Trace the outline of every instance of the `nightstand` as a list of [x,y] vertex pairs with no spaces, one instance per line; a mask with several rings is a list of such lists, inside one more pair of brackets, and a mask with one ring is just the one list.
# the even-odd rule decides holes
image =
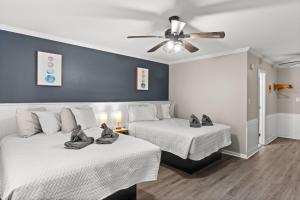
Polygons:
[[128,129],[124,127],[121,128],[112,130],[115,132],[120,133],[118,134],[123,134],[128,135],[129,133]]

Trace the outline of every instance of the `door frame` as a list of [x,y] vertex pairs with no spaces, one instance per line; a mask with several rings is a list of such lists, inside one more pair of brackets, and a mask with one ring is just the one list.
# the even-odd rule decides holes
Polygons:
[[266,108],[267,88],[267,75],[265,70],[261,69],[259,69],[258,72],[258,134],[258,146],[265,145],[266,143]]

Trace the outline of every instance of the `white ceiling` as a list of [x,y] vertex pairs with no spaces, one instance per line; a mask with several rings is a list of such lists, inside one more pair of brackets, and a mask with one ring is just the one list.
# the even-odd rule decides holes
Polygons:
[[[0,0],[0,24],[15,27],[77,41],[105,50],[166,63],[172,63],[182,60],[242,48],[249,46],[273,62],[278,62],[300,58],[300,0],[149,0],[48,0]],[[226,39],[207,39],[191,40],[189,41],[201,49],[197,53],[191,54],[185,51],[177,54],[168,55],[161,49],[153,53],[146,53],[146,51],[161,41],[161,39],[127,39],[126,35],[145,34],[153,34],[162,35],[164,31],[169,26],[168,17],[174,15],[179,15],[188,25],[185,30],[186,33],[200,31],[226,31]]]

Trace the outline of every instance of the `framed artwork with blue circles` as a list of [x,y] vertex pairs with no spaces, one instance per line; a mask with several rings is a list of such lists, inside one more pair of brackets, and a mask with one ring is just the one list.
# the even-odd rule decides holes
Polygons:
[[149,88],[149,82],[148,84],[149,80],[149,69],[145,68],[143,68],[137,67],[137,90],[148,90]]
[[37,85],[46,86],[62,86],[62,56],[63,55],[50,53],[39,51],[37,53]]

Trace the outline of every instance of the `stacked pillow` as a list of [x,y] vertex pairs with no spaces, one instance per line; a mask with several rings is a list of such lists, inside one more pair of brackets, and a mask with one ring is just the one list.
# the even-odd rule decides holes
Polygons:
[[35,111],[37,112],[33,112],[38,116],[38,119],[40,123],[42,130],[46,135],[51,135],[56,133],[61,130],[61,126],[60,113],[58,113],[50,111]]
[[69,108],[63,108],[61,111],[61,117],[62,131],[63,133],[67,133],[71,132],[75,129],[77,125],[75,117],[71,109]]
[[19,135],[23,137],[29,137],[35,134],[43,132],[47,135],[51,135],[61,131],[64,133],[69,133],[73,131],[77,126],[77,124],[81,126],[83,130],[90,128],[97,127],[96,119],[92,108],[88,107],[82,108],[63,108],[60,113],[58,112],[48,111],[44,108],[37,108],[25,110],[23,109],[17,109],[16,115],[18,128],[19,130]]
[[157,104],[157,117],[160,119],[167,119],[174,118],[174,112],[175,104],[171,103],[163,103],[161,104]]
[[[51,135],[61,131],[64,133],[69,133],[73,131],[77,126],[77,125],[81,125],[83,130],[95,127],[97,126],[95,115],[92,108],[88,107],[64,108],[59,112],[48,111],[42,107],[40,108],[35,108],[26,110],[24,109],[17,109],[16,116],[17,114],[17,123],[19,130],[20,136],[25,137],[29,137],[35,134],[43,132],[47,135]],[[159,104],[144,103],[142,104],[133,104],[128,106],[129,116],[129,122],[142,121],[150,121],[162,119],[169,119],[174,117],[174,104],[167,103]]]
[[159,104],[143,103],[141,104],[133,104],[128,106],[129,118],[129,122],[144,121],[153,121],[161,119],[169,119],[174,117],[174,104],[167,103]]
[[19,132],[20,136],[24,137],[28,137],[38,133],[41,132],[42,132],[42,130],[38,117],[34,112],[35,111],[46,111],[46,109],[42,107],[40,108],[35,108],[26,110],[24,109],[17,109],[16,114],[17,123],[19,130]]
[[157,115],[157,110],[155,105],[153,104],[148,104],[144,103],[146,104],[136,104],[130,105],[128,106],[129,118],[129,122],[142,121],[147,121],[158,120]]
[[97,127],[97,125],[95,115],[92,108],[88,107],[83,107],[81,108],[73,108],[71,109],[73,114],[74,114],[76,121],[77,124],[80,125],[81,125],[82,130],[88,129],[90,128]]

